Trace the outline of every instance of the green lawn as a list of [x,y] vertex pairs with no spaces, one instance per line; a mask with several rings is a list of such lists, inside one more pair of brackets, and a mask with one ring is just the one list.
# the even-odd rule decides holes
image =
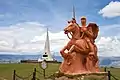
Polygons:
[[[31,63],[27,64],[29,63],[22,64],[24,63],[20,64],[0,64],[0,80],[3,80],[3,78],[7,80],[12,80],[13,72],[15,69],[16,71],[16,73],[21,76],[25,77],[31,74],[32,72],[33,74],[34,68],[35,68],[42,73],[43,73],[43,71],[40,67],[40,65],[36,64],[31,64],[33,63],[29,64]],[[59,64],[54,64],[50,63],[49,65],[48,63],[48,68],[46,70],[46,75],[48,75],[52,74],[57,71],[58,71]],[[43,75],[42,74],[38,74],[37,72],[37,77],[43,78]]]
[[[17,71],[15,72],[19,75],[24,77],[29,75],[33,72],[34,68],[35,68],[42,73],[43,73],[43,71],[40,67],[40,65],[36,64],[34,64],[30,63],[32,64],[28,63],[30,64],[26,63],[24,64],[22,63],[18,64],[0,64],[0,80],[6,80],[4,79],[8,80],[12,80],[13,72],[15,70]],[[50,63],[49,62],[48,67],[46,70],[46,75],[48,76],[52,74],[57,71],[58,71],[59,65],[58,63]],[[120,78],[120,69],[118,68],[110,68],[106,70],[110,70],[112,74],[118,78],[119,80]],[[43,80],[43,75],[42,74],[38,74],[37,72],[37,77],[38,77],[42,80]],[[101,71],[103,71],[103,68],[101,68]],[[32,77],[31,75],[30,79]]]

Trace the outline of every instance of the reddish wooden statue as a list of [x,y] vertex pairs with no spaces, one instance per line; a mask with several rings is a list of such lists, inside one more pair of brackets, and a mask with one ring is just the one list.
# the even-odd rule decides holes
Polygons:
[[[59,71],[60,69],[60,72],[68,74],[80,74],[84,73],[99,72],[98,60],[97,51],[97,47],[94,42],[97,37],[99,29],[97,25],[94,23],[89,23],[87,27],[86,24],[86,19],[87,18],[83,17],[81,19],[81,26],[80,26],[77,24],[75,19],[74,18],[70,21],[69,21],[67,26],[65,27],[64,31],[65,35],[66,33],[67,35],[70,40],[67,44],[60,52],[62,56],[64,59],[64,60],[60,66]],[[70,38],[68,34],[70,33],[72,37]],[[66,53],[65,51],[67,50],[68,52]]]

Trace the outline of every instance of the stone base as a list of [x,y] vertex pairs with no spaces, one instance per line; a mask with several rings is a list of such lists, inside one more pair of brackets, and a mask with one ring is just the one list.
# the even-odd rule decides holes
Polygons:
[[45,80],[108,80],[107,75],[109,74],[107,72],[103,72],[93,73],[87,73],[81,74],[77,74],[73,75],[75,74],[69,75],[71,74],[65,74],[58,72],[57,72],[52,75],[47,79]]

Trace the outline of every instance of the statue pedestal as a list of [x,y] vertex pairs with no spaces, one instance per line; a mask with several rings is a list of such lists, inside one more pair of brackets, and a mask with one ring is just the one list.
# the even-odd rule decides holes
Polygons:
[[75,74],[66,74],[58,72],[54,73],[54,74],[50,76],[48,80],[108,80],[108,73],[106,72],[90,73],[78,74],[73,75]]

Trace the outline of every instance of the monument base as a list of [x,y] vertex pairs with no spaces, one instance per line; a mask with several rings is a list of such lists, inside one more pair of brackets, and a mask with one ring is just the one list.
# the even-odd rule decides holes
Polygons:
[[108,80],[108,73],[107,72],[103,72],[91,73],[77,74],[73,75],[75,74],[66,74],[59,72],[57,72],[52,75],[47,79],[45,80]]

